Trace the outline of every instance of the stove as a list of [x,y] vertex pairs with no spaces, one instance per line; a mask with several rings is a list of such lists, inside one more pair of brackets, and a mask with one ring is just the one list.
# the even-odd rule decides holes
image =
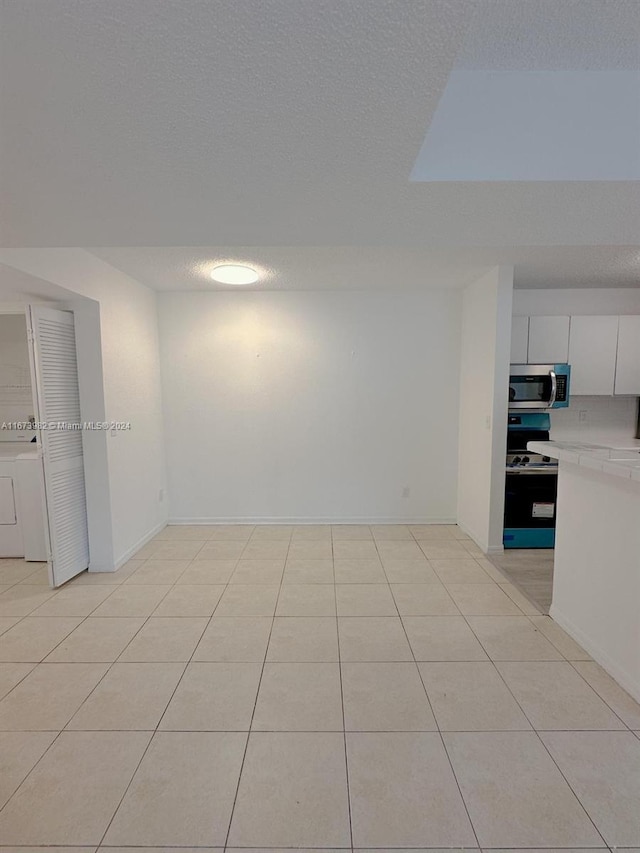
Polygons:
[[527,443],[534,440],[543,441],[549,440],[550,419],[547,413],[528,413],[518,414],[510,413],[508,422],[505,489],[505,507],[503,541],[504,548],[553,548],[555,540],[555,510],[557,486],[557,461],[545,456],[527,451]]

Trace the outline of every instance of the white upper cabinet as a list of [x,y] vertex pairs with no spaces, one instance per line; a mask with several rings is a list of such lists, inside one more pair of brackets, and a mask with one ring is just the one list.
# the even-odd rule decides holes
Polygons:
[[532,364],[559,363],[564,363],[568,362],[569,346],[569,336],[570,320],[569,316],[530,316],[529,321],[528,352],[528,363]]
[[571,367],[570,395],[613,395],[616,367],[616,358],[618,335],[618,316],[572,316],[570,321],[569,360]]
[[527,359],[529,332],[529,326],[530,318],[527,316],[513,316],[512,321],[511,353],[510,364],[522,364],[527,363]]
[[615,394],[640,395],[640,316],[619,316],[618,346],[615,381]]

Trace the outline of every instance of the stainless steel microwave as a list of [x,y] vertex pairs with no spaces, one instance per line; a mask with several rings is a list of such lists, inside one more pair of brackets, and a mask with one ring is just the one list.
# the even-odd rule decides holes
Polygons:
[[509,409],[545,409],[561,408],[569,406],[570,364],[512,364],[510,368],[509,391]]

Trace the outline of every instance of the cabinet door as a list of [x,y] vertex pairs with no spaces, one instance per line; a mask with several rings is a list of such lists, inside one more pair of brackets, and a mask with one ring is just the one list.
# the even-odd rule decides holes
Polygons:
[[615,394],[640,395],[640,316],[619,316],[618,344],[615,383]]
[[550,364],[564,363],[568,362],[569,338],[569,316],[530,316],[529,325],[528,363],[535,364]]
[[513,364],[522,364],[527,363],[527,357],[529,330],[529,316],[513,316],[512,321],[511,352],[510,362]]
[[614,387],[618,329],[618,316],[572,316],[570,322],[569,359],[571,371],[570,395],[613,395]]

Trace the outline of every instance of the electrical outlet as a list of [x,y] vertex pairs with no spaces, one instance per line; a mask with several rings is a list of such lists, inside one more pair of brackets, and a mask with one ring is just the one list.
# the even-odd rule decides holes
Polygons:
[[402,491],[402,497],[405,498],[409,498],[411,493],[411,491],[410,487],[406,486],[405,486]]
[[587,421],[587,416],[588,414],[586,410],[580,410],[578,414],[579,420],[579,422],[583,423]]
[[158,496],[159,502],[163,502],[164,501],[165,491],[164,493],[164,488],[162,488],[159,490],[159,494]]

